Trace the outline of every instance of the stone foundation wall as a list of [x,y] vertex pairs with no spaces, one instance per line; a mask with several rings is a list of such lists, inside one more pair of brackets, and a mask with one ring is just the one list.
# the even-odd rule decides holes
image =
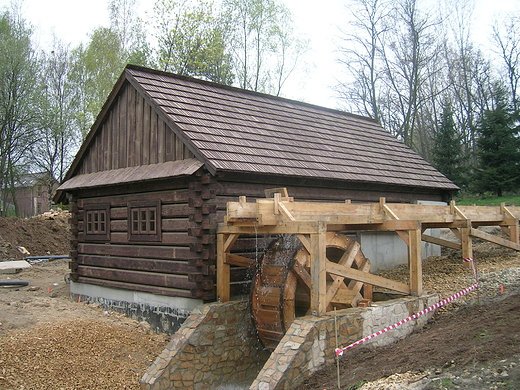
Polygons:
[[[373,307],[344,309],[321,317],[305,317],[295,320],[273,353],[269,354],[262,349],[251,318],[249,301],[243,301],[202,305],[195,309],[141,380],[141,389],[146,390],[183,389],[190,390],[216,389],[220,386],[237,386],[242,389],[259,390],[289,390],[295,388],[324,365],[335,362],[335,347],[344,347],[422,310],[438,301],[438,295],[428,295],[417,298],[410,297],[375,303]],[[405,337],[426,323],[433,312],[376,337],[366,344],[383,346]],[[339,337],[337,346],[335,339],[336,326]]]
[[214,389],[221,385],[235,385],[247,388],[269,356],[263,349],[256,335],[256,331],[252,323],[249,302],[242,302],[214,303],[200,306],[194,310],[190,316],[183,324],[141,380],[141,389],[148,390],[182,389],[189,390],[199,390]]
[[[325,364],[332,364],[335,360],[335,347],[344,347],[384,328],[406,318],[439,301],[437,294],[428,296],[404,298],[383,302],[377,302],[371,307],[340,310],[335,313],[336,321],[333,314],[320,317],[305,317],[295,320],[250,387],[249,390],[288,390],[293,389]],[[374,338],[365,344],[376,346],[387,345],[407,336],[414,330],[423,326],[434,313],[431,313]],[[335,336],[336,326],[338,333],[338,345],[336,345]]]

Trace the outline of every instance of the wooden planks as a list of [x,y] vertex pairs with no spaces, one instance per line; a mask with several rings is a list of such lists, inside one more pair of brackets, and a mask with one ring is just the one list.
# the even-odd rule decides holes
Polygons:
[[[422,295],[422,265],[421,242],[425,241],[457,249],[462,249],[463,257],[473,257],[471,237],[478,237],[513,249],[520,250],[519,228],[520,208],[501,206],[497,207],[457,206],[454,202],[446,206],[436,206],[420,204],[390,204],[382,197],[378,203],[356,204],[348,201],[344,203],[306,202],[296,202],[285,193],[279,191],[268,199],[258,199],[250,203],[243,195],[238,202],[228,202],[225,223],[219,225],[218,234],[224,233],[236,235],[257,233],[286,234],[295,234],[302,238],[304,245],[310,253],[310,274],[306,275],[305,282],[310,287],[311,309],[317,315],[325,313],[323,304],[339,294],[343,297],[354,295],[340,290],[342,277],[350,279],[355,283],[362,282],[371,285],[375,285],[408,294]],[[342,260],[339,265],[326,260],[322,247],[326,231],[348,231],[350,230],[387,230],[394,231],[401,236],[407,245],[410,271],[410,286],[346,267]],[[448,228],[455,232],[461,244],[433,237],[422,233],[426,228]],[[482,225],[500,226],[510,239],[506,240],[478,231],[474,228]],[[332,273],[331,288],[327,296],[323,274]],[[300,272],[306,269],[297,262],[295,272]]]
[[471,228],[469,231],[469,236],[475,237],[480,239],[500,245],[515,250],[520,251],[520,244],[517,243],[510,240],[507,240],[497,236],[477,230],[478,229]]
[[[374,230],[381,230],[376,226],[385,223],[388,230],[401,230],[398,224],[413,221],[428,224],[428,227],[450,227],[459,221],[471,220],[474,224],[494,224],[515,223],[513,218],[520,219],[520,207],[506,207],[507,213],[500,207],[466,206],[441,206],[418,204],[390,204],[385,202],[357,204],[353,203],[326,203],[286,201],[282,199],[257,199],[255,203],[247,202],[229,202],[227,210],[227,219],[228,224],[238,225],[242,221],[255,220],[262,226],[277,226],[280,222],[295,221],[307,222],[320,220],[325,221],[330,225],[363,225],[370,231],[370,225],[374,225]],[[391,228],[390,221],[394,221],[394,229]]]

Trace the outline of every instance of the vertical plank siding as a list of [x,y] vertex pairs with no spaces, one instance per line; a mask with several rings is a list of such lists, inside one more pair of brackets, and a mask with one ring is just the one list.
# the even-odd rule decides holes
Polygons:
[[81,174],[166,162],[192,158],[193,155],[177,136],[144,99],[131,85],[126,85],[114,101],[112,109],[107,113],[105,120],[85,154],[81,164],[78,168],[77,174]]

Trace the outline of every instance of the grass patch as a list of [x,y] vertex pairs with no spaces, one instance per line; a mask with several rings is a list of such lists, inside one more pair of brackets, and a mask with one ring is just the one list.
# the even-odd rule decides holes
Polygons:
[[482,332],[474,336],[476,337],[474,338],[483,339],[481,338],[486,339],[491,337],[491,335],[487,329],[484,329]]
[[368,382],[362,380],[361,381],[346,388],[346,390],[356,390],[360,388],[365,384]]
[[507,206],[520,206],[520,196],[505,196],[503,197],[477,198],[471,198],[469,197],[458,200],[456,198],[456,204],[461,205],[466,205],[489,206],[500,206],[503,201]]

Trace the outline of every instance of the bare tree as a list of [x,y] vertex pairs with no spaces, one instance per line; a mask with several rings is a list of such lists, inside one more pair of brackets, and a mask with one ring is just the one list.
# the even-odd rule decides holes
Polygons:
[[239,87],[279,95],[286,80],[299,64],[301,57],[307,46],[304,40],[296,38],[292,31],[292,21],[289,9],[276,0],[223,0],[223,13],[226,17],[229,36],[227,43],[233,59],[233,67]]
[[392,36],[384,47],[383,59],[385,63],[386,73],[385,82],[390,89],[387,110],[391,118],[388,129],[402,140],[407,145],[413,147],[421,140],[417,138],[416,130],[420,124],[420,114],[427,102],[431,100],[433,93],[426,88],[428,83],[440,69],[434,64],[440,50],[434,32],[440,24],[440,20],[431,14],[421,12],[417,5],[417,0],[400,0],[396,6],[392,20]]
[[339,50],[340,55],[339,62],[344,65],[347,73],[347,81],[342,82],[335,88],[341,97],[353,106],[351,110],[381,121],[381,96],[383,85],[382,80],[384,76],[382,56],[385,37],[389,30],[385,20],[389,17],[391,10],[389,0],[354,0],[349,9],[353,18],[346,29],[342,30],[343,42]]
[[44,178],[49,193],[49,208],[52,203],[53,187],[63,179],[81,138],[81,133],[76,125],[75,116],[78,105],[79,94],[75,84],[71,80],[71,54],[68,46],[55,37],[52,49],[49,53],[45,53],[42,60],[41,87],[41,93],[39,99],[39,113],[37,122],[38,134],[37,140],[30,150],[30,157],[29,164],[41,172],[45,173]]
[[515,15],[509,15],[506,19],[502,29],[497,22],[493,27],[493,40],[497,46],[496,50],[503,62],[505,68],[511,101],[514,111],[517,112],[520,108],[520,102],[518,96],[518,91],[520,79],[520,18]]

